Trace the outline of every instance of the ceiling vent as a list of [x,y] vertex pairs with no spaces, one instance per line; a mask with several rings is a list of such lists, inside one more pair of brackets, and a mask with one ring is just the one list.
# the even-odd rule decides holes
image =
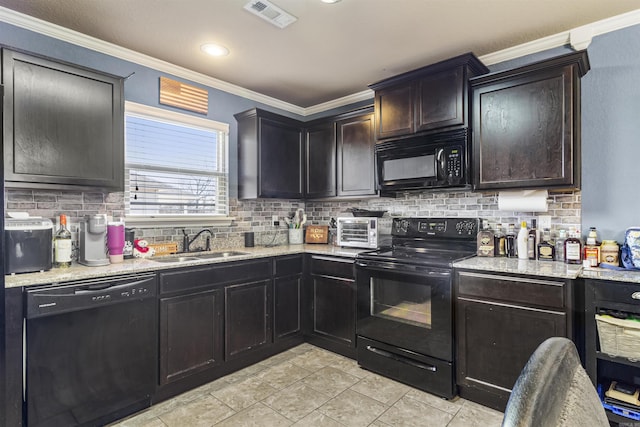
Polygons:
[[282,29],[295,22],[298,19],[286,12],[267,0],[252,0],[244,6],[244,9],[258,16],[276,26]]

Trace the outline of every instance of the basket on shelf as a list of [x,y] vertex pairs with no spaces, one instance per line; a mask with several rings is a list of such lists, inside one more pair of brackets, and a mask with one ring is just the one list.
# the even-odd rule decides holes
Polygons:
[[614,356],[627,358],[636,361],[640,360],[640,321],[615,318],[607,315],[600,315],[596,314],[595,318],[597,326],[601,351],[609,355]]

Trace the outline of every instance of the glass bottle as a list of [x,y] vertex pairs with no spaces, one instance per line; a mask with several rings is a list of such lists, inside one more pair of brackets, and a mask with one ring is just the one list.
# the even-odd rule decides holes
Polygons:
[[60,216],[60,226],[54,237],[54,246],[55,266],[59,268],[67,268],[71,266],[72,252],[72,237],[70,232],[67,228],[67,219],[66,215],[62,214]]
[[515,229],[515,224],[508,224],[508,230],[505,236],[505,248],[506,256],[512,258],[517,257],[517,239]]
[[540,244],[539,231],[536,229],[537,223],[536,219],[531,219],[531,228],[528,233],[527,244],[527,255],[530,260],[534,260],[537,259],[537,246],[539,242]]
[[548,228],[544,230],[542,235],[541,242],[537,246],[537,256],[538,260],[543,261],[552,261],[556,260],[556,249],[555,245],[551,243],[551,234]]
[[502,231],[502,227],[498,224],[495,231],[494,236],[494,255],[497,257],[506,257],[505,240],[505,235]]
[[597,232],[595,227],[590,227],[590,231],[589,231],[584,249],[583,259],[588,261],[591,267],[597,267],[600,262],[600,246],[597,241]]
[[577,231],[570,234],[565,241],[564,245],[565,253],[565,263],[570,264],[582,264],[582,245],[581,240],[576,236],[579,236],[579,232]]
[[494,234],[491,230],[489,226],[483,221],[483,229],[478,232],[477,237],[477,255],[487,257],[494,257]]
[[556,249],[556,260],[564,262],[565,260],[565,253],[564,246],[566,238],[566,230],[562,229],[558,231],[558,238],[557,238],[555,243]]

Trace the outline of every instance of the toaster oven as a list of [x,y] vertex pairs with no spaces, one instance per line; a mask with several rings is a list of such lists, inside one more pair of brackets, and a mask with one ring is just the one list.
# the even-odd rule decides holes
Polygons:
[[389,244],[391,227],[391,218],[366,217],[337,217],[337,241],[339,246],[359,248],[369,248],[373,249],[385,244]]

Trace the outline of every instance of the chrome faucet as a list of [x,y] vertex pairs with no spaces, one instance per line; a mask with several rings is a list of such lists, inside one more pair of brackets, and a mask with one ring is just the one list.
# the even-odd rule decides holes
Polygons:
[[190,244],[194,242],[198,237],[205,232],[209,233],[209,236],[206,237],[206,241],[204,251],[211,251],[211,237],[213,237],[213,234],[211,230],[206,228],[201,230],[190,240],[188,233],[182,228],[183,236],[183,252],[190,252]]

